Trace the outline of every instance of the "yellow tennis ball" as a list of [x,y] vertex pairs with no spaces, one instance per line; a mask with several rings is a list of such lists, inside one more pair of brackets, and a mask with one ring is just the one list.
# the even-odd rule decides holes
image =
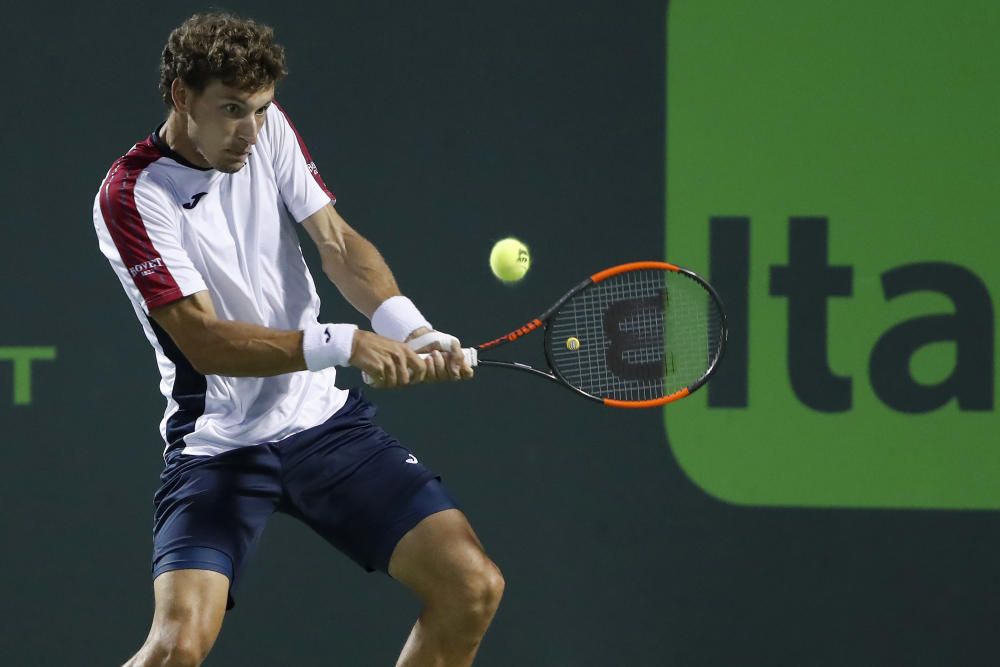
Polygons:
[[580,342],[578,338],[574,337],[569,337],[566,341],[566,346],[568,350],[575,351],[580,348]]
[[505,282],[514,282],[520,280],[526,273],[530,267],[531,260],[528,248],[516,238],[510,237],[497,242],[493,247],[489,260],[491,269],[495,276]]

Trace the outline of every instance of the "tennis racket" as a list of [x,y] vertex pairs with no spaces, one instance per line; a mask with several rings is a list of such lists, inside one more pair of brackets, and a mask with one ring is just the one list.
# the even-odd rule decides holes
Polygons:
[[[561,384],[587,399],[620,408],[643,408],[659,406],[684,398],[703,386],[716,371],[726,345],[727,331],[722,301],[710,284],[694,272],[669,263],[648,261],[623,264],[594,274],[571,289],[542,314],[509,333],[463,351],[470,366],[505,368],[524,372]],[[547,370],[523,363],[490,357],[496,349],[541,330]]]

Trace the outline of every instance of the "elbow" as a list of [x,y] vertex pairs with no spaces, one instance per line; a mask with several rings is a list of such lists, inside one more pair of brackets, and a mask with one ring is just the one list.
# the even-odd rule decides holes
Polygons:
[[218,332],[213,331],[211,323],[205,322],[201,328],[184,341],[175,341],[183,356],[195,372],[203,376],[220,374],[221,368],[218,361],[223,357],[222,345],[224,341]]
[[188,357],[188,361],[196,373],[203,376],[219,374],[212,366],[208,359],[200,356],[198,357]]
[[195,372],[204,376],[218,374],[218,370],[213,362],[213,355],[206,351],[205,347],[200,345],[190,345],[183,352],[184,357]]
[[337,236],[339,237],[324,240],[320,246],[319,250],[324,258],[328,258],[334,261],[343,262],[347,254],[347,242],[345,236]]

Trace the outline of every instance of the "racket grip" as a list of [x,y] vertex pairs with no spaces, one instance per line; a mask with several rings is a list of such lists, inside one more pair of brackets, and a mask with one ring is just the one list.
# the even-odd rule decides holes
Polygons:
[[[478,352],[477,348],[462,348],[463,355],[467,364],[471,367],[476,367],[478,364]],[[364,382],[369,385],[373,385],[373,379],[367,373],[363,371],[362,376]],[[421,353],[417,355],[422,359],[426,359],[430,355],[427,353]]]

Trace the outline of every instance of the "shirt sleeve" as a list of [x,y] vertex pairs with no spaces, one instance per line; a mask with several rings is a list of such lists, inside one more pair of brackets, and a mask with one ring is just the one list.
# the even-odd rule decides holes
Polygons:
[[284,110],[276,102],[268,108],[265,127],[271,144],[273,167],[279,191],[286,207],[296,221],[300,222],[331,202],[336,203],[336,198],[326,185],[304,142]]
[[100,247],[132,300],[140,303],[146,313],[207,288],[202,276],[197,270],[183,245],[180,230],[180,216],[173,212],[174,205],[159,187],[151,183],[142,171],[137,172],[122,167],[112,170],[102,186],[94,205],[94,222]]

